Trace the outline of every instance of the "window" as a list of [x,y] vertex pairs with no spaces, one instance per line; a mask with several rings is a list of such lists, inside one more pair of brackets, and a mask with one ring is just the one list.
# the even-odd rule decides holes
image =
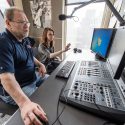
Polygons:
[[65,0],[65,4],[68,5],[73,5],[74,3],[74,5],[86,2],[89,2],[91,0]]
[[[83,7],[84,8],[81,8],[74,13],[73,16],[75,16],[79,18],[79,21],[77,22],[74,21],[73,18],[69,19],[67,19],[67,27],[66,31],[67,29],[66,39],[67,43],[70,42],[71,44],[71,48],[75,48],[76,47],[82,49],[86,48],[90,48],[92,37],[93,29],[95,28],[99,28],[101,27],[102,17],[103,19],[103,14],[105,6],[105,2],[100,2],[96,3],[93,3]],[[69,15],[71,14],[73,10],[76,5],[71,5],[73,6],[67,6],[67,15]]]

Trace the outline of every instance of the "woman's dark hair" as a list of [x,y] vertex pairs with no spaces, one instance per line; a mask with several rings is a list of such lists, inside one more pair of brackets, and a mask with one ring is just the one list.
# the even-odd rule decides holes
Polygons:
[[[47,38],[47,33],[48,31],[52,31],[54,36],[54,30],[52,28],[46,27],[43,32],[42,37],[42,39],[43,45],[47,47],[48,44],[47,41],[48,43]],[[50,43],[50,47],[53,47],[54,45],[54,41],[51,41]]]

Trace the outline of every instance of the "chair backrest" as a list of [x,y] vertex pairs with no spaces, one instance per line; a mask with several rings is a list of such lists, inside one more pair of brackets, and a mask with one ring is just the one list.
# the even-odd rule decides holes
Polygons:
[[5,114],[11,115],[15,113],[14,112],[18,109],[18,106],[13,106],[15,105],[6,104],[5,101],[4,103],[2,99],[0,99],[0,113]]
[[38,47],[34,47],[33,50],[34,57],[40,61],[41,61],[41,55],[38,50]]
[[[15,105],[6,104],[0,97],[0,113],[11,115],[17,110],[18,106],[13,106]],[[3,91],[1,85],[0,87],[0,94],[1,96]],[[0,84],[1,84],[1,83],[0,82]]]
[[35,42],[34,47],[38,47],[39,45],[42,41],[42,37],[38,37],[34,38]]

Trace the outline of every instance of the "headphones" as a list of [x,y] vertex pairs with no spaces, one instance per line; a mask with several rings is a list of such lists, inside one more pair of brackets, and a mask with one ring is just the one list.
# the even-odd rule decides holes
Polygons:
[[80,53],[83,51],[80,49],[75,48],[73,49],[74,53],[78,53],[76,52]]

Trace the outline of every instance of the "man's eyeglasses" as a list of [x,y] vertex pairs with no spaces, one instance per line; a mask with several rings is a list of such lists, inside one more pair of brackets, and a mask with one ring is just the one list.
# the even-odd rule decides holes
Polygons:
[[10,21],[13,22],[24,25],[30,25],[30,22],[24,21]]

